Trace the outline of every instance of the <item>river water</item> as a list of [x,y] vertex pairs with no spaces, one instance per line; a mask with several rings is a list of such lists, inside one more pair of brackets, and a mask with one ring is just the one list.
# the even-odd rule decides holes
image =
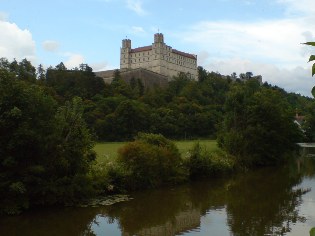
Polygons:
[[308,236],[310,228],[315,227],[315,161],[307,158],[299,167],[295,164],[280,168],[268,168],[248,172],[221,179],[196,182],[178,187],[139,192],[130,195],[133,199],[127,202],[121,202],[110,206],[79,208],[70,208],[32,210],[19,216],[0,218],[0,235],[8,236],[13,235],[37,236],[46,235],[50,236],[77,235],[107,235],[111,236],[122,235],[126,236],[133,235],[139,235],[166,236],[170,235],[225,236],[233,235],[246,236],[275,235]]

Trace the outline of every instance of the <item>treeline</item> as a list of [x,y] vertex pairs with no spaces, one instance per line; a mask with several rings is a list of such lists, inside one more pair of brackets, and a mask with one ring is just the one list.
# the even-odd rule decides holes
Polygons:
[[[120,77],[119,71],[115,72],[115,77],[111,84],[106,84],[92,72],[92,68],[85,64],[81,64],[78,68],[68,70],[62,62],[53,68],[49,67],[46,72],[41,65],[36,70],[26,58],[20,62],[12,62],[2,59],[1,66],[16,74],[22,80],[38,84],[44,88],[61,104],[77,96],[83,99],[84,119],[98,141],[121,141],[130,140],[139,132],[159,133],[169,138],[176,139],[215,138],[220,124],[224,117],[224,105],[229,91],[236,86],[250,80],[257,81],[251,72],[240,74],[239,79],[234,72],[231,76],[223,76],[219,73],[209,72],[201,67],[198,68],[199,77],[197,81],[189,79],[184,73],[170,81],[167,88],[154,87],[145,89],[139,78],[132,78],[129,84],[123,81]],[[288,102],[288,108],[293,118],[296,113],[305,116],[305,132],[308,140],[313,140],[313,135],[314,112],[312,99],[293,93],[288,93],[281,88],[265,83],[261,86],[271,91],[277,91],[281,97]]]
[[[224,106],[228,94],[235,86],[244,86],[245,81],[259,84],[250,71],[241,75],[238,79],[234,72],[231,76],[223,76],[219,73],[209,72],[201,67],[198,68],[199,76],[198,81],[189,79],[184,73],[170,81],[167,88],[154,87],[145,89],[139,78],[133,78],[129,84],[123,81],[120,77],[119,71],[115,72],[115,77],[111,84],[105,84],[102,79],[95,76],[90,67],[81,65],[79,69],[68,71],[62,63],[53,68],[48,68],[43,85],[53,89],[59,101],[65,101],[77,95],[84,100],[84,118],[88,126],[99,141],[121,141],[130,140],[139,132],[158,133],[173,139],[216,138],[219,127],[224,118]],[[282,99],[287,101],[286,108],[293,118],[296,113],[305,116],[306,121],[303,128],[306,132],[307,140],[312,140],[314,136],[313,128],[314,124],[313,103],[312,99],[293,93],[289,93],[278,87],[265,83],[258,87],[262,87],[269,91],[276,91]]]

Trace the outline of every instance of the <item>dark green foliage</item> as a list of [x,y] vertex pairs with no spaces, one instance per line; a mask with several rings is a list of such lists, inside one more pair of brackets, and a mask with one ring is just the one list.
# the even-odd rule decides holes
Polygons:
[[130,140],[139,132],[143,132],[148,131],[150,122],[150,110],[147,105],[135,100],[126,99],[125,97],[110,97],[106,98],[101,98],[96,101],[95,109],[94,109],[85,115],[89,115],[90,122],[92,127],[97,135],[98,139],[103,140],[115,141],[120,140]]
[[118,164],[122,166],[125,172],[126,188],[129,189],[140,189],[156,187],[166,184],[172,184],[184,181],[186,176],[181,157],[178,150],[174,144],[161,135],[151,134],[145,134],[143,133],[138,135],[135,141],[127,144],[119,150]]
[[[62,62],[55,69],[49,68],[45,76],[43,67],[39,66],[36,79],[35,68],[25,58],[22,62],[12,61],[0,58],[0,191],[1,199],[0,208],[7,213],[15,213],[24,208],[37,204],[70,204],[94,193],[120,192],[129,189],[148,188],[187,180],[188,168],[192,177],[215,175],[232,169],[234,163],[224,153],[218,152],[210,154],[201,148],[195,147],[188,161],[184,164],[174,144],[161,135],[179,139],[209,137],[216,137],[219,122],[225,117],[220,140],[223,147],[245,164],[264,165],[278,163],[281,159],[279,154],[293,148],[292,143],[296,141],[297,133],[292,121],[296,108],[305,113],[306,117],[305,127],[307,138],[312,139],[314,126],[311,100],[265,84],[262,89],[258,83],[250,81],[245,84],[232,82],[219,74],[199,68],[199,81],[190,80],[185,74],[181,74],[169,83],[169,87],[165,88],[156,87],[146,91],[140,79],[133,79],[129,85],[120,78],[119,70],[115,72],[115,78],[111,84],[105,84],[101,78],[96,78],[89,65],[83,64],[74,70],[68,70]],[[96,155],[91,151],[93,143],[89,128],[101,140],[130,140],[139,132],[161,133],[163,135],[140,134],[135,141],[121,149],[118,162],[91,170],[91,165]]]
[[302,127],[305,132],[305,137],[307,142],[313,142],[315,139],[315,104],[314,102],[308,107],[309,111],[307,113],[306,117],[305,115],[305,120],[302,124]]
[[84,99],[89,99],[99,93],[102,93],[105,87],[104,81],[100,78],[95,76],[95,75],[87,65],[80,70],[67,70],[63,63],[58,64],[55,69],[48,69],[46,76],[46,85],[55,88],[56,92],[67,100],[73,98],[74,96],[78,96]]
[[221,175],[227,173],[232,172],[235,166],[235,162],[234,158],[230,156],[222,150],[218,150],[214,152],[209,152],[197,142],[189,153],[186,162],[187,167],[189,170],[190,178],[194,179],[204,177],[212,177],[217,175]]
[[57,103],[51,96],[46,93],[44,88],[20,79],[16,74],[5,69],[0,69],[0,177],[0,192],[1,198],[0,211],[12,214],[17,213],[21,210],[33,205],[42,204],[71,203],[92,193],[92,189],[87,174],[90,168],[90,162],[96,158],[92,148],[93,142],[82,118],[82,103],[80,98],[74,98],[72,102],[67,102],[64,107],[57,108]]
[[301,133],[297,125],[293,122],[294,112],[290,108],[289,104],[283,99],[278,91],[262,88],[256,85],[255,81],[250,81],[246,83],[237,85],[229,92],[225,105],[225,117],[222,128],[219,143],[227,152],[237,157],[240,162],[245,165],[274,165],[284,161],[285,154],[295,149],[296,147],[295,143],[301,141]]

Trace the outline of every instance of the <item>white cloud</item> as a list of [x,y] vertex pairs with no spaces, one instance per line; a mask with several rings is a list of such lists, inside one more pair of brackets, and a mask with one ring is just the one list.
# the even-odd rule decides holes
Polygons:
[[306,14],[310,15],[315,13],[315,1],[313,0],[277,0],[276,2],[285,6],[286,10],[289,15],[295,15],[298,13],[302,14]]
[[45,50],[51,52],[56,52],[59,48],[59,43],[55,41],[51,40],[47,40],[43,42],[42,45],[44,49]]
[[64,62],[65,66],[69,69],[73,69],[71,68],[77,67],[81,64],[84,63],[84,57],[82,55],[68,52],[69,53],[65,53],[64,56],[68,58],[64,59],[67,61]]
[[141,16],[145,15],[148,13],[143,9],[142,4],[143,3],[139,0],[128,0],[126,1],[127,5],[127,9],[128,8],[133,11],[137,14]]
[[5,57],[9,60],[16,58],[17,60],[21,60],[25,58],[34,62],[35,60],[35,43],[32,37],[31,32],[25,29],[23,30],[19,28],[16,24],[5,21],[0,21],[0,57]]
[[[275,85],[282,87],[288,91],[300,93],[304,95],[310,96],[310,92],[315,83],[311,76],[310,64],[307,63],[310,54],[315,54],[315,49],[300,43],[310,41],[315,41],[315,30],[314,26],[315,18],[315,0],[277,0],[276,4],[283,4],[288,13],[285,18],[273,20],[263,20],[248,22],[222,21],[207,21],[199,22],[192,26],[185,32],[178,33],[177,35],[180,40],[195,46],[195,51],[199,51],[198,60],[198,64],[209,70],[216,71],[222,74],[231,74],[232,72],[243,73],[249,71],[263,76],[263,80]],[[299,13],[294,15],[294,12]]]
[[311,76],[311,71],[310,67],[306,68],[301,67],[297,67],[290,69],[283,68],[281,69],[275,65],[264,63],[255,63],[249,60],[245,60],[238,58],[223,60],[216,60],[203,66],[209,71],[213,71],[218,72],[224,75],[231,75],[234,71],[238,75],[241,73],[251,72],[255,75],[262,75],[263,79],[263,82],[267,82],[273,85],[276,85],[282,88],[285,88],[286,91],[292,92],[299,93],[306,96],[311,96],[311,88],[315,85],[314,81]]
[[90,65],[88,66],[90,66],[94,69],[92,70],[96,72],[99,71],[104,71],[114,69],[116,68],[108,64],[108,62],[104,61],[101,62],[93,63]]
[[270,62],[281,67],[286,67],[291,68],[300,65],[305,64],[305,59],[301,54],[305,47],[300,43],[305,41],[305,32],[312,34],[315,30],[303,24],[303,21],[299,20],[283,19],[285,20],[253,22],[252,23],[234,22],[201,22],[193,26],[191,30],[179,36],[189,43],[197,44],[201,50],[205,50],[218,57],[210,59],[228,59],[237,56],[246,59],[250,59],[255,61]]
[[8,19],[9,15],[9,14],[5,12],[1,12],[0,10],[0,21],[6,21]]
[[145,33],[145,31],[142,27],[134,26],[132,28],[132,32],[135,34],[141,33]]
[[198,60],[198,63],[201,65],[207,64],[206,63],[208,60],[211,54],[209,52],[205,51],[202,51],[198,53],[198,58],[197,56]]

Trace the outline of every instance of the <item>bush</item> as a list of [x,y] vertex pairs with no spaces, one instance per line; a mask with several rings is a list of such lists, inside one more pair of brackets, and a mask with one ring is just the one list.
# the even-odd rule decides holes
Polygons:
[[127,144],[118,151],[118,164],[121,165],[124,170],[125,178],[125,187],[131,190],[148,188],[152,188],[163,185],[181,182],[187,179],[186,172],[179,152],[174,143],[166,139],[164,136],[155,134],[145,134],[141,133],[137,137],[135,141]]
[[119,165],[116,159],[109,158],[105,158],[105,161],[101,163],[96,163],[91,170],[89,174],[93,182],[93,186],[96,191],[97,191],[96,195],[103,195],[110,194],[121,193],[126,191],[125,187],[126,177],[127,177],[125,172],[121,165]]
[[199,143],[196,143],[190,152],[188,157],[186,161],[187,168],[189,169],[190,178],[194,179],[201,177],[208,177],[226,173],[231,172],[235,166],[235,162],[234,158],[230,156],[222,150],[218,150],[212,153],[208,152],[206,148],[202,147]]

